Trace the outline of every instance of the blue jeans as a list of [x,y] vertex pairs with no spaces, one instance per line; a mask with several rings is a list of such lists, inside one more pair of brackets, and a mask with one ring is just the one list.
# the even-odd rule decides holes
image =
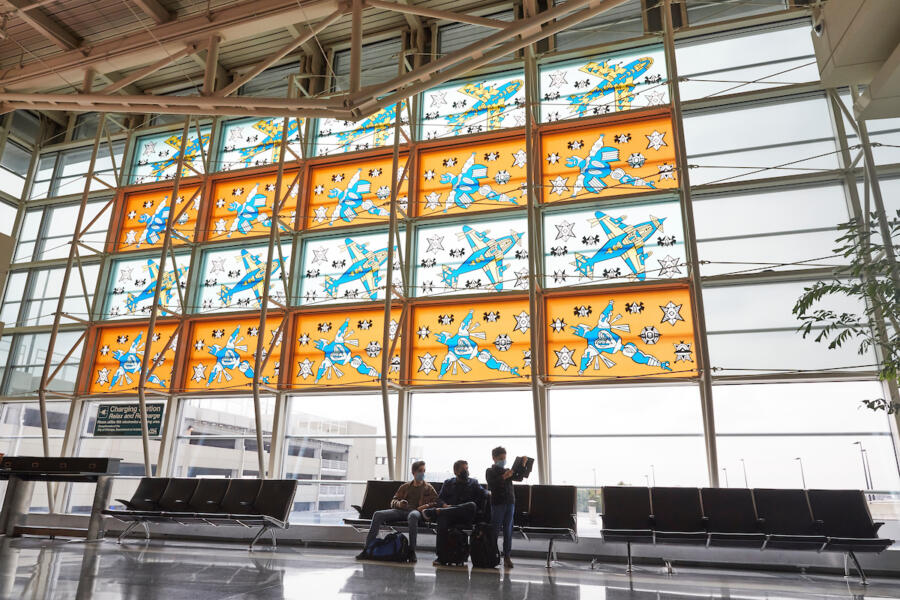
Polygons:
[[509,557],[511,550],[513,525],[515,510],[515,504],[504,504],[502,505],[493,505],[491,508],[491,521],[492,527],[496,535],[503,534],[503,546],[502,553],[504,557]]
[[393,509],[388,509],[374,512],[372,522],[366,540],[366,549],[377,538],[380,528],[384,523],[389,522],[406,520],[408,525],[408,534],[410,550],[415,552],[417,539],[417,528],[422,514],[417,510]]

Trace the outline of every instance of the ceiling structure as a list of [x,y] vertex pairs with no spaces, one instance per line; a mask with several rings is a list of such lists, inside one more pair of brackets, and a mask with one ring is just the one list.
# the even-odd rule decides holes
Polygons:
[[[534,0],[525,2],[525,16],[510,23],[483,16],[513,6],[508,3],[395,0],[0,0],[0,113],[18,109],[54,111],[259,116],[299,115],[359,119],[416,93],[498,59],[621,4],[626,0],[570,0],[558,6],[541,6]],[[465,22],[496,30],[495,34],[425,64],[410,64],[408,72],[378,86],[361,87],[360,63],[363,43],[406,28],[421,46],[424,42],[424,23]],[[313,94],[303,89],[297,98],[234,97],[235,91],[268,68],[297,61],[305,56],[324,55],[326,47],[350,48],[349,90],[340,93]],[[196,93],[171,95],[179,87]]]

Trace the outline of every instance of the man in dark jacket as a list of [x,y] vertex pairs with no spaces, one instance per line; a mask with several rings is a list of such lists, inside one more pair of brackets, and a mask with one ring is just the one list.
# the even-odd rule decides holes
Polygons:
[[486,470],[486,480],[491,496],[491,521],[494,535],[503,534],[503,548],[502,552],[505,569],[514,568],[510,557],[513,525],[515,510],[515,498],[513,486],[513,473],[511,469],[506,468],[506,450],[502,447],[497,447],[492,450],[493,465]]
[[[477,479],[469,477],[468,464],[466,460],[459,460],[454,463],[453,471],[456,477],[448,479],[444,482],[438,497],[437,508],[424,510],[425,518],[437,521],[437,533],[438,545],[451,527],[460,527],[471,526],[474,522],[478,506],[482,503],[487,496],[486,490],[478,483]],[[434,565],[440,565],[439,561],[435,560]]]

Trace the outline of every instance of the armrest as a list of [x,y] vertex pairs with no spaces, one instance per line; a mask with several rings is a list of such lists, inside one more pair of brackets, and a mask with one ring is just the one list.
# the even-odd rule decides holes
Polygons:
[[357,505],[351,505],[352,508],[357,511],[357,512],[359,516],[362,512],[362,510],[361,506]]
[[130,500],[120,499],[118,498],[114,501],[120,503],[130,510],[136,510],[136,507],[132,504]]
[[875,533],[877,533],[880,528],[884,525],[884,522],[873,522],[873,525]]

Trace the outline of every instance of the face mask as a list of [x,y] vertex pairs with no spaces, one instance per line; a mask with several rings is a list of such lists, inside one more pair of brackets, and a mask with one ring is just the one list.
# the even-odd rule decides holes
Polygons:
[[458,474],[458,478],[461,480],[466,480],[469,478],[469,474],[468,470],[464,469]]
[[414,479],[419,482],[420,482],[424,481],[425,477],[425,473],[423,472],[419,472],[415,473],[414,478]]
[[495,465],[501,468],[504,468],[506,464],[506,460],[505,459],[503,460],[499,460],[495,461]]

